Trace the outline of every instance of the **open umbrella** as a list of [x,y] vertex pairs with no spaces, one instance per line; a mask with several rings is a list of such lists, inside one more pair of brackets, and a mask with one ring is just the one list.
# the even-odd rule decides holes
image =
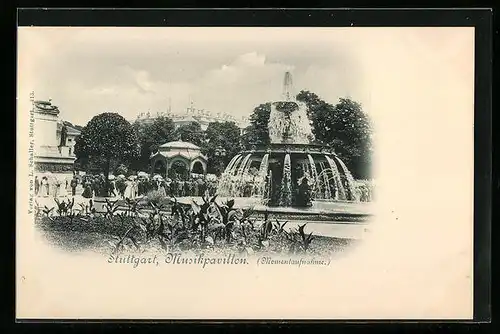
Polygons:
[[117,176],[119,177],[117,178],[125,179],[126,178],[125,175],[121,174]]
[[153,180],[161,179],[159,180],[163,179],[161,175],[157,174],[156,173],[153,177]]
[[149,174],[145,172],[141,171],[136,175],[139,177],[148,177]]
[[114,180],[115,178],[115,176],[113,175],[109,175],[108,178],[110,180]]

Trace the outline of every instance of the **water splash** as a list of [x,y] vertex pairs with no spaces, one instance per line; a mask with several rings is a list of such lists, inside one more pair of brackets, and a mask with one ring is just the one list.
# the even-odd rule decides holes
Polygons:
[[347,199],[354,200],[358,200],[356,195],[355,188],[355,183],[353,178],[350,172],[347,167],[340,158],[336,157],[336,159],[339,163],[346,177],[347,184],[349,192],[349,198]]
[[317,190],[318,180],[318,175],[314,161],[311,155],[309,153],[307,156],[309,162],[310,170],[310,177],[312,178],[313,188],[312,190],[311,188],[311,193],[315,194]]
[[322,189],[321,193],[323,198],[326,199],[332,199],[331,190],[331,186],[329,180],[328,173],[329,169],[325,168],[325,164],[324,162],[320,162],[321,172],[320,172],[322,183]]
[[241,154],[238,154],[234,157],[233,157],[227,166],[224,172],[224,174],[228,173],[232,169],[235,164],[237,160],[241,158]]
[[268,167],[269,163],[269,155],[267,152],[263,157],[260,165],[259,168],[258,176],[264,178],[267,172]]
[[294,101],[282,101],[271,104],[271,109],[268,127],[269,135],[271,143],[285,143],[308,144],[310,143],[310,139],[313,137],[312,130],[307,114],[307,108],[305,104]]
[[269,164],[269,155],[267,152],[263,157],[260,164],[259,169],[256,180],[256,183],[253,189],[252,196],[256,196],[263,195],[265,191],[266,182],[265,181],[265,177],[266,177]]
[[284,160],[283,171],[283,175],[281,184],[279,206],[290,206],[292,203],[291,177],[291,165],[290,154],[286,154]]
[[242,158],[242,154],[238,154],[232,158],[230,162],[225,169],[220,178],[219,184],[217,192],[220,196],[232,196],[232,181],[236,171],[236,167],[237,167],[239,162]]
[[325,155],[327,161],[333,173],[334,182],[336,189],[335,199],[341,200],[345,200],[347,199],[345,190],[337,167],[335,163],[331,157],[327,155]]
[[240,180],[242,176],[245,169],[245,167],[252,154],[250,153],[246,155],[241,164],[240,164],[238,169],[236,175],[237,180]]

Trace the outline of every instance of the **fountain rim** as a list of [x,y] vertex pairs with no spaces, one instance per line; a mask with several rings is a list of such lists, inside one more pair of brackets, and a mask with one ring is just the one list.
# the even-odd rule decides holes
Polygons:
[[252,149],[245,149],[239,153],[243,154],[264,153],[262,154],[270,153],[270,154],[274,153],[307,154],[322,154],[329,155],[337,157],[337,155],[332,148],[326,145],[314,143],[306,144],[282,143],[272,143],[264,145],[256,145],[256,147]]

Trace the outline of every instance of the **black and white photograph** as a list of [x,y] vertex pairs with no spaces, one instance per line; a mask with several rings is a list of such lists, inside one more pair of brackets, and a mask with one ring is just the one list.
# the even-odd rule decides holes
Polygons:
[[[34,31],[34,35],[61,38],[61,43],[67,43],[68,54],[58,59],[51,58],[44,67],[53,85],[43,86],[31,93],[35,140],[34,157],[35,225],[51,244],[71,251],[90,250],[118,256],[123,251],[142,254],[148,251],[243,254],[261,253],[334,255],[359,240],[369,230],[370,204],[373,200],[375,182],[371,174],[372,137],[373,133],[369,115],[358,100],[370,96],[360,90],[360,78],[352,77],[357,69],[343,50],[303,57],[301,45],[288,42],[280,46],[248,35],[253,45],[235,45],[234,51],[225,49],[226,41],[218,41],[217,52],[200,54],[201,46],[175,40],[165,45],[154,43],[161,31],[139,31],[145,37],[130,54],[124,51],[130,47],[126,41],[136,29],[59,29]],[[90,57],[74,48],[78,43],[81,51],[95,49],[100,51]],[[333,72],[324,78],[320,74],[324,67]],[[106,42],[125,37],[123,45]],[[88,72],[88,67],[100,70]],[[98,33],[100,42],[93,38]]]
[[360,27],[22,27],[18,27],[18,117],[24,120],[17,134],[23,160],[18,160],[20,196],[17,222],[18,275],[23,283],[18,289],[18,317],[34,318],[201,319],[244,318],[397,318],[470,317],[472,308],[472,228],[474,73],[474,31],[464,27]]

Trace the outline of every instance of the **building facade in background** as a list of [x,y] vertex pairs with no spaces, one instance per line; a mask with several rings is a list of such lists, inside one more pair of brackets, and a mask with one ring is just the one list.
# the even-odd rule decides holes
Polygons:
[[58,107],[52,104],[51,100],[46,101],[36,100],[32,100],[35,117],[34,133],[35,137],[35,172],[69,172],[73,171],[75,159],[74,148],[76,138],[81,134],[81,127],[60,119],[60,111]]
[[145,113],[140,113],[137,117],[137,121],[145,123],[152,123],[155,118],[163,116],[172,119],[176,127],[195,122],[196,123],[200,124],[202,130],[205,131],[211,122],[233,122],[242,130],[250,124],[248,118],[237,118],[232,115],[223,113],[216,113],[202,109],[195,109],[192,105],[184,111],[175,113],[169,109],[167,112],[159,112],[153,115],[149,112]]

